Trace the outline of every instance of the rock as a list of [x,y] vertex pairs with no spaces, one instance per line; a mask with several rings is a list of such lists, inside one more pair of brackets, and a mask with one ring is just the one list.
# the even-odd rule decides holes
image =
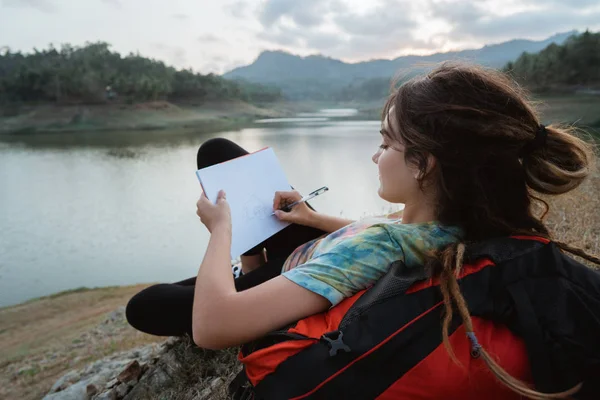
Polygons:
[[86,393],[89,399],[95,395],[99,392],[99,389],[95,384],[91,383],[87,385],[86,389]]
[[109,324],[122,323],[126,322],[125,310],[125,306],[121,306],[107,315],[103,323],[105,325]]
[[121,382],[126,383],[132,380],[137,380],[142,372],[141,366],[137,360],[134,360],[126,366],[126,367],[116,378]]
[[223,379],[219,377],[218,377],[214,379],[213,379],[210,384],[211,389],[214,389],[221,385],[223,383]]
[[88,400],[86,388],[88,384],[88,380],[75,383],[63,390],[58,392],[46,395],[42,400]]
[[125,397],[129,391],[130,389],[130,388],[127,384],[121,383],[113,390],[115,390],[118,397],[121,398]]
[[57,380],[51,388],[49,393],[54,393],[63,390],[67,387],[73,383],[78,381],[80,379],[80,375],[78,371],[72,370],[67,373]]
[[115,378],[106,383],[106,388],[112,388],[118,384],[119,382],[117,378]]
[[93,400],[117,400],[117,395],[115,390],[113,388],[102,393],[95,397],[93,397]]
[[167,353],[159,361],[153,368],[149,368],[141,377],[139,382],[127,395],[123,400],[135,400],[148,398],[155,393],[172,386],[173,382],[172,374],[177,372],[173,369],[178,365],[175,356]]
[[212,391],[212,389],[210,388],[205,388],[200,394],[193,399],[194,400],[206,400],[210,398]]
[[85,399],[104,400],[179,399],[210,400],[223,393],[229,379],[232,379],[239,366],[236,349],[219,352],[197,348],[189,339],[171,339],[159,345],[150,345],[106,357],[90,364],[78,371],[70,371],[52,386],[58,393],[49,393],[44,400],[81,400]]
[[150,359],[153,355],[153,353],[157,352],[157,348],[148,346],[148,347],[138,349],[137,352],[136,358],[141,359],[145,361]]
[[132,380],[126,383],[130,387],[134,387],[139,381],[137,379],[133,379],[135,380]]

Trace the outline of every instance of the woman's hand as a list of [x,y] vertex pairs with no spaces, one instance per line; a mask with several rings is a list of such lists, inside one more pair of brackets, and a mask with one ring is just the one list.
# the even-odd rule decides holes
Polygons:
[[281,211],[280,209],[302,198],[301,194],[297,191],[279,191],[274,194],[273,208],[278,219],[282,221],[295,223],[303,225],[308,225],[315,212],[309,208],[305,202],[296,205],[288,212]]
[[205,194],[203,193],[197,203],[197,214],[200,218],[201,222],[206,226],[211,234],[216,229],[220,227],[231,228],[231,218],[230,207],[226,200],[226,194],[222,189],[218,194],[216,204],[212,204]]

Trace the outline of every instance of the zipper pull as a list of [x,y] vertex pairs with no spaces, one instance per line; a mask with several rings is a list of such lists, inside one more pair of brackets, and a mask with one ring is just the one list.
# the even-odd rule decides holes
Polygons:
[[334,356],[341,350],[345,352],[350,352],[351,350],[343,341],[343,332],[339,330],[323,334],[321,338],[323,340],[327,343],[330,348],[329,355]]

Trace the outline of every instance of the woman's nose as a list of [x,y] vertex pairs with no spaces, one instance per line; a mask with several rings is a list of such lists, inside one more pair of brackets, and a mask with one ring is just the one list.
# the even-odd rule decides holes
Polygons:
[[381,151],[376,152],[372,157],[372,161],[376,164],[377,164],[380,152]]

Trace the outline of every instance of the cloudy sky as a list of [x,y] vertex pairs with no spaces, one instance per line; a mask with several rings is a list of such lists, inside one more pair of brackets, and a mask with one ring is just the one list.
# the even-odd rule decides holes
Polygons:
[[600,0],[489,0],[475,1],[453,0],[129,0],[0,0],[0,47],[29,52],[35,47],[44,49],[51,43],[57,46],[63,43],[81,45],[88,41],[103,41],[111,43],[113,49],[122,53],[138,52],[176,66],[190,68],[203,73],[222,73],[234,67],[251,63],[262,50],[284,50],[302,55],[319,53],[350,62],[379,58],[392,58],[406,54],[426,54],[442,51],[479,47],[487,43],[496,43],[515,38],[543,39],[555,33],[573,29],[600,31]]

